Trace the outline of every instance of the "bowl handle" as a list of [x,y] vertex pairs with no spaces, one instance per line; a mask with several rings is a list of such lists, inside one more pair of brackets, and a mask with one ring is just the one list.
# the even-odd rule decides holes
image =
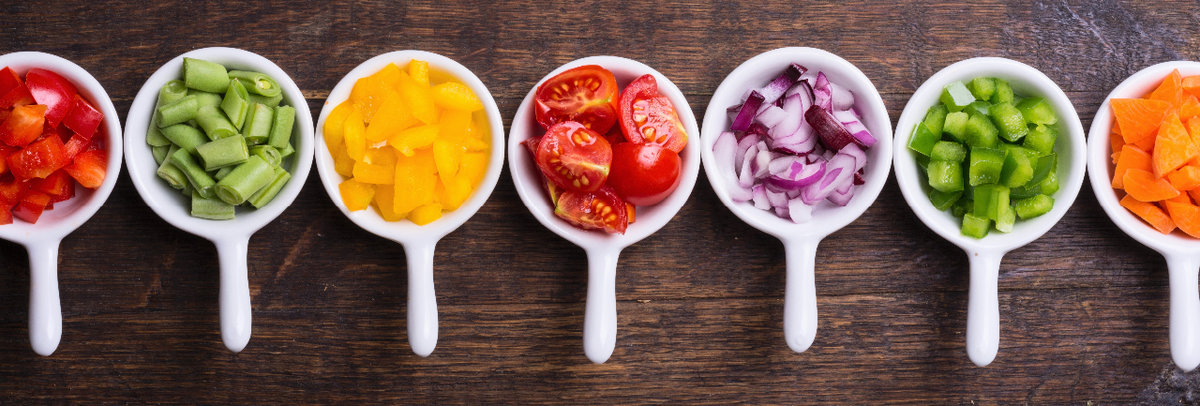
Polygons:
[[783,320],[785,339],[789,347],[794,351],[800,353],[806,351],[814,341],[817,328],[817,305],[815,287],[815,269],[816,251],[821,239],[796,239],[794,240],[783,240],[786,264],[785,297]]
[[1200,365],[1200,295],[1197,291],[1198,269],[1200,269],[1200,258],[1193,254],[1174,254],[1166,256],[1170,281],[1170,299],[1169,322],[1170,347],[1173,360],[1178,367],[1185,371],[1190,371]]
[[601,249],[588,250],[588,284],[583,332],[583,343],[586,356],[593,362],[599,364],[604,363],[611,355],[615,346],[617,323],[615,288],[615,276],[620,250],[605,248]]
[[57,272],[58,251],[60,240],[34,242],[27,245],[29,257],[31,284],[30,288],[29,331],[31,346],[36,353],[43,356],[49,356],[55,351],[61,340],[62,319]]
[[252,329],[252,315],[248,282],[247,252],[249,241],[249,237],[234,237],[215,242],[218,253],[220,269],[219,300],[220,323],[222,339],[226,347],[234,353],[242,351],[248,343]]
[[969,358],[978,366],[986,366],[994,360],[998,352],[999,332],[998,286],[998,272],[1004,252],[981,252],[968,250],[970,274],[966,339],[966,347]]
[[436,298],[433,275],[433,263],[435,248],[437,241],[428,241],[412,242],[404,245],[407,262],[408,283],[407,328],[409,342],[413,352],[422,357],[428,357],[435,348],[438,338],[438,320]]

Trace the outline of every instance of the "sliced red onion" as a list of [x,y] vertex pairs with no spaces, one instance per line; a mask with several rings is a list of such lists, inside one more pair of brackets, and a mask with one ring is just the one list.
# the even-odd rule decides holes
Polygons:
[[772,128],[775,127],[787,118],[787,113],[783,108],[773,105],[769,105],[763,109],[763,111],[759,113],[756,119],[758,123],[760,123],[768,128]]
[[858,145],[851,143],[853,144],[848,144],[837,153],[851,155],[855,160],[855,171],[860,171],[865,167],[868,158],[866,152],[861,149]]
[[845,191],[836,191],[828,196],[827,199],[831,202],[839,206],[844,206],[848,204],[852,198],[854,194],[854,188],[847,187]]
[[825,199],[834,191],[846,184],[852,183],[854,161],[852,157],[843,154],[841,155],[836,155],[826,163],[826,170],[821,180],[806,187],[801,195],[801,199],[806,203],[811,205]]
[[774,206],[773,210],[776,215],[780,217],[785,219],[791,217],[789,212],[787,204],[780,206]]
[[717,166],[724,173],[729,175],[724,178],[729,180],[728,185],[728,191],[731,199],[737,202],[743,202],[751,199],[750,191],[740,185],[736,178],[737,172],[734,165],[735,157],[737,150],[737,143],[736,136],[731,132],[723,132],[714,143],[714,156]]
[[808,71],[806,67],[793,63],[771,82],[757,91],[764,99],[763,104],[769,104],[773,103],[783,95],[794,83],[798,81],[803,74]]
[[805,115],[806,120],[813,128],[817,134],[822,145],[831,150],[839,150],[847,144],[855,142],[855,138],[851,134],[831,113],[820,107],[818,103],[808,109]]
[[762,106],[764,100],[763,96],[756,91],[752,91],[743,104],[739,112],[733,121],[731,126],[731,130],[736,131],[746,131],[755,117],[760,106]]
[[758,145],[752,145],[746,152],[744,157],[742,158],[741,169],[739,173],[738,182],[741,187],[749,188],[753,186],[755,182],[754,171],[753,165],[758,151]]
[[788,208],[789,218],[796,223],[805,223],[811,220],[813,207],[805,203],[799,198],[794,198],[789,201]]
[[766,187],[764,192],[766,197],[768,201],[771,206],[776,208],[781,207],[786,207],[788,203],[788,199],[785,192],[775,191],[768,187]]
[[792,156],[784,156],[771,161],[769,167],[771,175],[764,180],[769,185],[784,190],[796,190],[812,184],[821,179],[825,171],[826,164],[823,160],[808,165],[803,158]]
[[785,113],[784,117],[777,125],[770,129],[769,135],[776,138],[784,137],[793,133],[799,128],[803,121],[803,113],[801,101],[799,96],[790,96],[785,99],[782,109]]
[[751,166],[752,171],[754,174],[754,178],[761,179],[769,174],[769,165],[773,157],[771,151],[765,147],[765,144],[760,143],[761,145],[755,157],[755,159]]
[[863,175],[863,172],[860,170],[854,174],[853,184],[856,185],[860,185],[865,184],[865,179]]
[[847,88],[832,82],[828,82],[831,90],[831,103],[833,111],[844,110],[848,110],[852,108],[854,103],[854,97],[851,91]]
[[752,146],[757,145],[760,139],[759,135],[753,134],[747,134],[738,141],[735,155],[734,168],[741,168],[748,149]]
[[832,112],[832,88],[830,87],[830,83],[823,72],[818,72],[817,76],[813,85],[814,104],[819,106],[828,112]]
[[755,207],[761,209],[766,210],[772,207],[766,196],[766,189],[764,185],[760,184],[756,184],[751,188],[752,196],[752,200]]
[[857,115],[852,110],[842,110],[833,112],[833,117],[842,124],[842,125],[851,135],[855,142],[867,147],[871,146],[877,141],[870,133]]

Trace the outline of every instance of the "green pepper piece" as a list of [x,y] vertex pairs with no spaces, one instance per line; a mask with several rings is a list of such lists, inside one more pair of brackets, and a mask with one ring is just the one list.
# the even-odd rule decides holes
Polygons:
[[930,162],[927,169],[927,174],[929,185],[934,189],[943,192],[949,192],[962,191],[964,187],[961,163],[956,162],[935,160]]
[[999,135],[1009,142],[1016,142],[1028,134],[1028,130],[1027,123],[1019,109],[1009,103],[1000,103],[991,106],[990,111],[991,113],[990,118],[999,131]]
[[1048,212],[1053,208],[1054,200],[1052,197],[1043,194],[1039,194],[1029,198],[1018,200],[1015,203],[1015,209],[1016,215],[1023,219],[1027,219],[1039,216]]
[[963,110],[966,106],[976,99],[961,81],[955,81],[945,86],[941,95],[940,100],[951,112],[955,112]]
[[967,150],[962,144],[950,141],[939,141],[932,148],[930,156],[932,160],[942,160],[956,162],[961,162],[965,160],[967,155]]
[[929,190],[928,195],[933,206],[940,211],[943,211],[951,208],[958,202],[963,195],[963,191],[947,192],[943,192],[936,190]]
[[1009,188],[995,184],[987,184],[976,187],[973,194],[975,202],[972,213],[978,216],[994,220],[999,219],[1005,207],[1009,206],[1010,199]]
[[976,186],[998,182],[1001,174],[1006,156],[1006,154],[1003,150],[981,147],[972,147],[970,150],[968,172],[968,183],[972,186]]
[[1008,233],[1012,231],[1015,224],[1016,216],[1016,211],[1010,206],[1006,205],[1000,208],[1000,213],[999,217],[995,222],[995,226],[996,230],[1004,233]]
[[1012,103],[1014,99],[1014,94],[1010,84],[1006,81],[998,78],[994,79],[995,87],[995,92],[990,100],[993,104],[1004,103]]
[[1042,193],[1041,186],[1051,172],[1055,171],[1057,164],[1057,158],[1056,153],[1039,157],[1031,180],[1022,187],[1012,189],[1012,196],[1019,199],[1031,197]]
[[977,100],[969,104],[964,110],[970,114],[977,114],[987,116],[990,114],[990,110],[991,104],[986,101],[982,100]]
[[987,235],[990,229],[990,220],[986,218],[982,218],[966,212],[963,216],[961,231],[963,235],[969,236],[978,239],[980,239]]
[[984,77],[978,77],[971,80],[968,86],[970,88],[971,92],[976,99],[983,100],[989,100],[995,92],[995,83],[992,78]]
[[1047,195],[1052,195],[1058,191],[1060,186],[1058,181],[1058,177],[1056,171],[1051,171],[1041,183],[1040,188],[1041,193]]
[[1057,118],[1049,104],[1044,98],[1036,97],[1025,99],[1015,105],[1020,111],[1025,119],[1030,123],[1048,125],[1052,125],[1057,123]]
[[941,104],[937,104],[929,109],[923,121],[923,122],[928,129],[935,134],[941,135],[946,117],[949,112],[946,106]]
[[951,112],[953,113],[948,113],[944,121],[943,131],[954,139],[960,142],[966,142],[966,125],[968,121],[968,114],[964,112]]
[[[1007,155],[1000,176],[1000,183],[1007,187],[1012,188],[1023,186],[1031,180],[1034,172],[1034,168],[1029,158],[1025,153],[1014,151],[1010,151]],[[1021,147],[1011,147],[1016,149]]]
[[970,199],[974,194],[965,192],[957,202],[955,202],[951,208],[951,214],[955,217],[961,217],[970,212],[973,207],[974,202]]
[[940,133],[933,133],[924,123],[919,123],[914,126],[913,134],[908,144],[908,148],[923,155],[929,156],[934,145],[941,139]]
[[1043,155],[1052,153],[1057,137],[1057,130],[1050,126],[1046,125],[1038,125],[1028,132],[1022,145]]
[[965,128],[966,140],[966,144],[971,147],[986,147],[991,148],[996,146],[999,141],[998,135],[999,131],[992,123],[990,119],[985,115],[971,114],[967,121]]

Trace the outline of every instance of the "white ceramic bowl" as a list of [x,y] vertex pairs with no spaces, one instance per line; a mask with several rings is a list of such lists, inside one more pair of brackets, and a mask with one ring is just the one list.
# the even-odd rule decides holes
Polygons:
[[[365,61],[349,72],[332,90],[322,109],[318,123],[316,165],[325,189],[333,202],[350,220],[365,230],[403,245],[406,253],[409,280],[408,315],[408,333],[410,345],[415,353],[423,357],[429,355],[435,348],[438,336],[436,300],[433,281],[433,258],[435,245],[443,237],[459,227],[478,211],[491,195],[502,171],[504,156],[502,118],[493,97],[481,80],[469,69],[455,61],[439,54],[414,50],[405,50],[382,54]],[[482,102],[487,113],[491,140],[491,147],[487,171],[482,181],[468,199],[456,210],[444,213],[440,219],[421,227],[406,219],[394,222],[385,221],[376,210],[370,209],[351,212],[346,208],[340,196],[338,185],[345,180],[335,169],[333,160],[324,140],[324,123],[329,113],[339,104],[348,99],[353,86],[358,79],[375,74],[388,64],[393,63],[402,68],[415,58],[430,63],[431,69],[449,74],[470,88]]]
[[[755,228],[779,238],[784,245],[787,265],[784,317],[785,340],[790,348],[797,352],[805,352],[814,341],[817,328],[817,312],[814,280],[816,249],[822,239],[857,219],[875,201],[887,180],[891,166],[888,161],[892,153],[892,136],[891,121],[881,97],[869,78],[851,63],[836,55],[820,49],[801,47],[790,47],[764,52],[744,62],[728,75],[714,93],[705,115],[702,137],[702,153],[706,173],[718,198],[740,219]],[[806,67],[811,75],[822,71],[832,82],[849,89],[855,95],[855,108],[862,116],[863,123],[878,141],[866,151],[870,161],[865,168],[865,184],[857,186],[853,198],[844,208],[824,201],[816,207],[811,221],[799,224],[779,217],[772,212],[756,208],[749,202],[736,202],[731,199],[729,189],[735,180],[717,166],[713,153],[713,145],[720,134],[729,130],[731,122],[727,109],[742,103],[747,90],[761,88],[784,71],[792,62]]]
[[57,277],[58,250],[61,240],[93,216],[110,195],[118,178],[122,160],[122,141],[120,121],[109,95],[97,80],[85,70],[71,61],[54,55],[38,52],[15,52],[0,56],[0,67],[10,67],[23,78],[31,68],[43,68],[59,74],[75,85],[80,95],[105,115],[96,135],[106,137],[107,157],[106,177],[99,188],[91,190],[76,185],[76,195],[72,199],[54,204],[54,209],[44,211],[35,225],[14,218],[12,224],[0,226],[0,238],[24,245],[30,254],[31,285],[29,314],[30,320],[30,341],[35,353],[46,356],[52,354],[60,342],[62,327],[62,320]]
[[[672,219],[689,197],[698,174],[700,162],[698,131],[694,115],[684,95],[674,83],[653,68],[634,60],[613,56],[593,56],[575,60],[559,67],[540,80],[525,97],[513,118],[508,141],[509,164],[515,186],[522,201],[538,221],[553,232],[587,251],[589,278],[584,330],[584,350],[589,359],[596,363],[603,363],[611,356],[616,339],[615,274],[620,251],[654,233]],[[629,225],[624,235],[579,229],[556,216],[534,159],[521,143],[531,137],[540,135],[545,132],[535,120],[532,105],[537,86],[565,70],[584,65],[598,65],[612,71],[621,90],[639,76],[650,74],[655,77],[660,92],[671,100],[689,136],[688,144],[681,152],[682,167],[679,186],[671,195],[657,205],[637,207],[636,222]]]
[[1200,296],[1197,292],[1197,271],[1200,267],[1200,240],[1188,236],[1179,231],[1168,234],[1162,234],[1148,225],[1138,217],[1120,205],[1117,193],[1110,185],[1114,168],[1110,158],[1112,152],[1109,137],[1115,124],[1109,101],[1114,98],[1136,98],[1143,97],[1155,89],[1172,70],[1177,69],[1185,76],[1200,74],[1200,62],[1190,61],[1171,61],[1157,64],[1138,71],[1120,84],[1107,96],[1094,117],[1088,136],[1087,156],[1089,173],[1093,190],[1102,208],[1118,227],[1136,240],[1162,254],[1167,262],[1170,278],[1170,338],[1171,354],[1176,365],[1187,372],[1200,365]]
[[[214,47],[193,50],[171,59],[150,76],[135,97],[127,116],[125,154],[130,177],[142,198],[151,209],[167,222],[180,229],[212,241],[217,247],[220,265],[220,306],[222,339],[227,348],[235,352],[242,351],[251,336],[251,310],[247,274],[247,250],[250,236],[282,213],[294,200],[302,188],[310,170],[313,153],[313,131],[311,115],[307,102],[292,78],[271,61],[257,54],[240,49]],[[271,203],[260,209],[239,207],[234,220],[210,220],[190,216],[190,199],[166,184],[156,173],[157,167],[145,138],[159,90],[168,81],[182,78],[182,62],[184,57],[203,59],[224,65],[229,69],[241,69],[262,72],[273,78],[283,90],[283,103],[297,109],[292,139],[296,153],[283,162],[292,177]]]
[[954,81],[965,81],[978,77],[994,77],[1008,80],[1016,95],[1045,97],[1058,116],[1057,128],[1059,135],[1054,149],[1058,156],[1059,191],[1052,196],[1055,201],[1053,210],[1034,219],[1018,220],[1011,233],[990,232],[983,240],[961,235],[961,219],[934,208],[927,195],[928,185],[911,151],[901,146],[893,156],[897,181],[908,205],[930,229],[967,252],[971,269],[966,346],[970,359],[979,366],[987,365],[997,356],[999,337],[999,315],[997,294],[998,270],[1003,255],[1040,237],[1057,223],[1073,203],[1081,187],[1085,172],[1084,133],[1074,106],[1061,89],[1048,77],[1033,67],[1005,58],[984,57],[964,60],[946,67],[926,80],[911,97],[897,123],[895,145],[906,146],[916,124],[922,120],[930,107],[937,103],[944,86]]

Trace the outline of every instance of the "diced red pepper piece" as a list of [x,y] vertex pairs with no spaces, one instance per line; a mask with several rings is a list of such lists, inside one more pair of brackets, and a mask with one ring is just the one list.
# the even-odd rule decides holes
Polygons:
[[53,136],[51,137],[44,137],[40,140],[31,144],[23,150],[11,155],[8,159],[8,165],[10,170],[17,179],[44,178],[59,169],[69,164],[70,160],[66,155],[65,147],[59,137]]
[[102,150],[100,151],[106,150],[105,145],[105,141],[104,137],[92,137],[89,144],[87,149],[88,151],[97,150]]
[[28,186],[28,182],[22,182],[11,177],[7,177],[6,181],[0,181],[0,206],[9,209],[18,202],[22,194],[24,193]]
[[12,224],[13,220],[12,207],[8,206],[0,206],[0,225]]
[[74,196],[74,181],[72,177],[63,170],[57,170],[45,178],[32,180],[32,190],[44,193],[50,196],[52,202],[64,201]]
[[39,192],[31,192],[24,195],[12,210],[12,214],[16,217],[30,223],[36,223],[42,213],[50,203],[50,196]]
[[103,118],[103,114],[77,94],[73,100],[71,109],[62,123],[67,128],[88,139],[92,137]]
[[72,136],[65,144],[65,153],[69,159],[74,159],[75,156],[88,148],[91,143],[80,135],[77,134]]
[[5,94],[23,84],[23,82],[17,73],[9,67],[0,68],[0,94]]
[[16,149],[4,146],[0,146],[0,175],[4,175],[8,172],[7,157],[16,152]]
[[67,115],[71,108],[73,99],[77,94],[75,86],[58,74],[48,70],[33,67],[26,75],[26,84],[35,102],[48,106],[46,121],[53,126],[57,126]]
[[0,125],[0,141],[10,146],[23,146],[37,139],[43,132],[47,107],[42,105],[15,106],[10,115]]
[[29,89],[24,84],[20,84],[18,87],[7,92],[0,96],[0,108],[7,108],[17,106],[34,104],[34,99]]
[[103,182],[106,176],[107,166],[107,152],[103,150],[89,150],[79,154],[75,157],[74,162],[65,168],[66,172],[68,173],[83,186],[90,189],[94,189],[100,186]]

